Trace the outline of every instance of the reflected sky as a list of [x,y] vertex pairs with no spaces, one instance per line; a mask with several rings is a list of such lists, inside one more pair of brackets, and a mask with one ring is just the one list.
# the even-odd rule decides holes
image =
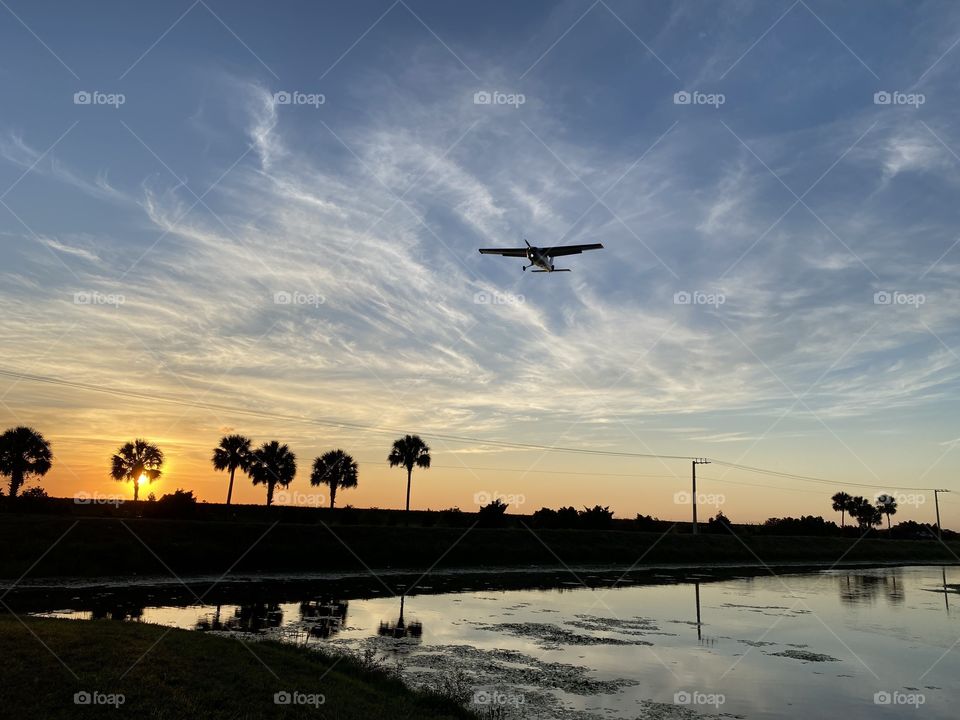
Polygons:
[[[520,718],[535,711],[561,717],[688,717],[690,709],[705,716],[727,713],[750,718],[823,717],[952,717],[950,703],[960,689],[958,657],[953,647],[960,639],[960,617],[949,607],[960,569],[932,567],[862,569],[716,580],[706,573],[676,584],[636,585],[614,589],[490,590],[356,600],[321,597],[302,601],[241,605],[129,608],[64,611],[54,615],[77,618],[114,617],[192,629],[218,628],[225,632],[251,631],[301,644],[358,650],[372,648],[387,658],[400,658],[411,683],[425,683],[438,669],[458,667],[472,677],[476,688],[500,692],[501,701],[527,697],[525,705],[505,708]],[[876,705],[875,693],[922,693],[922,707]],[[686,698],[721,698],[722,704],[685,704]],[[612,687],[586,688],[584,682],[612,682]]]

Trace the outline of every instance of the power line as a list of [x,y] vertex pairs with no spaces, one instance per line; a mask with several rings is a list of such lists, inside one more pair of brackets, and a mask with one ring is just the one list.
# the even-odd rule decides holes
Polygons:
[[[168,403],[181,406],[253,416],[271,419],[385,434],[405,434],[407,430],[398,428],[378,426],[321,418],[312,418],[255,410],[220,404],[186,400],[160,395],[125,390],[45,376],[33,375],[0,368],[0,375],[26,381],[43,383],[134,399]],[[425,431],[420,431],[421,436],[454,442],[486,445],[516,449],[529,449],[594,455],[656,459],[690,460],[688,456],[601,450],[544,445],[540,444],[493,440]]]
[[932,488],[922,488],[890,485],[884,484],[870,484],[851,482],[842,482],[815,477],[742,465],[715,459],[711,459],[714,463],[737,469],[746,472],[751,472],[801,481],[819,483],[834,486],[840,485],[873,489],[881,488],[901,490],[932,490]]
[[[384,434],[405,434],[407,430],[324,418],[313,418],[244,408],[222,404],[186,400],[168,396],[127,390],[46,376],[31,374],[0,368],[0,375],[23,381],[40,383],[105,394],[132,399],[166,403],[181,406],[270,419]],[[708,460],[714,463],[742,471],[806,482],[873,489],[911,490],[918,491],[933,489],[902,486],[835,481],[822,478],[738,464],[714,458],[699,458],[694,456],[670,455],[569,447],[486,439],[425,431],[421,431],[420,435],[443,441],[485,445],[510,449],[548,451],[600,456],[670,460]],[[565,472],[561,474],[640,477],[629,473],[575,473]],[[505,470],[501,471],[529,472],[526,470]]]

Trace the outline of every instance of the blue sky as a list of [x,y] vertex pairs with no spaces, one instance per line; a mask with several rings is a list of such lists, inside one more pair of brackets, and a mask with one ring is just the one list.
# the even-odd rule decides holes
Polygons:
[[[0,86],[7,100],[0,123],[0,332],[6,369],[259,410],[525,442],[708,456],[849,482],[951,488],[958,469],[955,400],[960,372],[958,309],[960,130],[956,127],[960,10],[950,3],[698,2],[441,3],[431,2],[228,3],[208,0],[151,6],[7,2],[0,10]],[[205,464],[211,442],[227,427],[287,438],[306,457],[339,443],[374,461],[383,455],[381,438],[144,404],[4,379],[3,421],[35,424],[56,440],[63,487],[90,482],[115,442],[136,434],[161,438],[191,473]],[[602,241],[606,250],[569,259],[573,272],[547,276],[520,272],[520,262],[477,255],[478,246],[521,244],[523,236],[536,244]],[[587,461],[474,446],[436,445],[450,465],[584,469]],[[803,499],[748,490],[740,516],[830,511],[814,493]],[[581,505],[577,479],[532,490],[530,476],[514,473],[510,488]],[[439,504],[470,504],[438,476],[427,494]],[[649,507],[611,480],[609,490],[624,512]],[[475,92],[523,95],[523,104],[475,104]],[[74,103],[81,92],[123,95],[123,105]],[[589,459],[590,470],[634,473],[639,464]],[[323,97],[323,104],[277,104],[278,91]],[[686,477],[687,467],[647,463],[642,470]],[[455,477],[472,491],[490,482],[466,471]],[[277,292],[296,293],[306,304],[276,304]],[[678,305],[677,293],[724,302]],[[678,91],[715,102],[677,104]],[[717,480],[762,481],[713,469]],[[902,93],[878,105],[877,92]]]

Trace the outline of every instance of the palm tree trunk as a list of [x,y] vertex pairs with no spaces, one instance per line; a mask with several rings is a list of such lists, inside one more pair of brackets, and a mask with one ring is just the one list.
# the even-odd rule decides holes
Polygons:
[[273,483],[267,483],[267,505],[268,507],[272,505],[274,491],[274,487]]
[[891,523],[890,516],[891,515],[887,514],[888,526],[888,533],[890,532],[891,528]]
[[135,502],[138,501],[139,489],[139,478],[135,478],[133,482],[134,482],[134,498],[133,498]]
[[410,498],[411,484],[412,468],[408,468],[408,480],[406,494],[406,512],[409,512],[410,508]]
[[230,476],[226,506],[231,504],[233,485],[234,487],[234,481],[235,467],[231,466],[230,471]]
[[841,524],[841,528],[842,530],[845,526],[845,510],[842,509],[841,512],[842,521]]
[[11,474],[10,489],[10,497],[15,498],[24,481],[23,471],[18,467],[15,466]]
[[337,486],[335,482],[331,482],[330,487],[330,508],[333,509],[335,505],[335,498],[336,494]]

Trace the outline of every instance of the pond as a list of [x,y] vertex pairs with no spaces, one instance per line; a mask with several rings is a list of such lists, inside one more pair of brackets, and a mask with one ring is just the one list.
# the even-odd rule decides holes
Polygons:
[[247,639],[271,638],[334,650],[375,653],[414,685],[432,685],[441,681],[464,687],[473,706],[491,716],[534,718],[686,718],[710,716],[753,718],[834,717],[955,717],[960,688],[960,602],[956,588],[960,567],[920,566],[766,572],[676,569],[639,575],[610,571],[528,578],[530,587],[501,589],[508,582],[499,575],[479,582],[475,576],[430,576],[405,595],[401,583],[358,590],[359,585],[330,579],[321,586],[249,580],[219,592],[216,605],[200,604],[195,597],[171,601],[126,599],[123,588],[75,588],[72,597],[34,608],[34,614],[81,619],[110,617],[227,634]]

